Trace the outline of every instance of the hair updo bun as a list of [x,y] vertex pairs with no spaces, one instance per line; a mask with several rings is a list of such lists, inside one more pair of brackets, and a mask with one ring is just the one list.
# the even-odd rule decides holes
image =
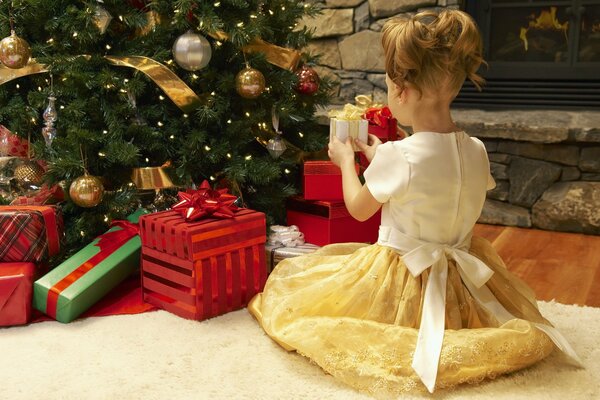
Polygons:
[[384,25],[382,41],[385,55],[386,71],[392,81],[401,87],[409,83],[422,93],[446,87],[455,94],[459,91],[466,78],[470,79],[479,90],[485,79],[476,73],[483,61],[481,36],[475,23],[468,14],[457,10],[444,10],[438,14],[428,11],[420,13],[409,19],[392,19]]

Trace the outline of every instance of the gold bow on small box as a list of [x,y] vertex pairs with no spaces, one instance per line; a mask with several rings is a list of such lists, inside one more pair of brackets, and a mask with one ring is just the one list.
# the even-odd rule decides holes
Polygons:
[[[358,139],[366,143],[368,142],[368,121],[363,119],[363,115],[368,108],[379,106],[373,103],[371,96],[364,95],[360,95],[355,97],[356,104],[345,104],[343,109],[333,110],[329,111],[328,115],[330,118],[330,141],[335,134],[339,140],[344,141],[349,137],[353,139]],[[354,151],[360,151],[353,141],[352,144]]]

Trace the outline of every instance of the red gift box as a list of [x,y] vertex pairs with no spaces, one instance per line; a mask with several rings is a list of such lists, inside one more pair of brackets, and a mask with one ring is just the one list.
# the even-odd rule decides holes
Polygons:
[[381,108],[369,108],[362,117],[369,121],[368,132],[376,136],[384,142],[391,140],[398,140],[398,133],[397,120],[393,117],[389,108],[386,106]]
[[[376,136],[384,143],[388,141],[392,141],[404,138],[404,135],[399,134],[399,132],[404,132],[398,128],[397,121],[392,115],[391,112],[387,106],[380,108],[369,108],[362,117],[369,121],[368,129],[368,133]],[[361,168],[365,169],[368,167],[369,163],[364,154],[360,152],[359,156]]]
[[142,242],[142,286],[144,301],[188,319],[202,320],[226,313],[244,307],[254,295],[262,291],[266,280],[265,246],[266,238],[265,214],[247,209],[239,209],[233,218],[222,219],[207,218],[194,222],[187,222],[177,211],[168,211],[145,215],[140,218],[140,234]]
[[0,262],[33,262],[38,263],[51,256],[58,254],[60,249],[60,237],[62,233],[62,217],[55,207],[48,206],[0,206]]
[[29,143],[26,139],[20,137],[10,132],[7,128],[0,124],[0,136],[7,138],[2,145],[2,152],[5,153],[0,155],[5,156],[28,157]]
[[[306,161],[304,164],[304,199],[309,200],[318,200],[339,201],[343,201],[343,196],[342,177],[340,168],[330,161]],[[356,165],[357,174],[359,169],[358,165]]]
[[376,136],[384,143],[388,141],[398,140],[401,137],[398,133],[398,128],[396,123],[396,119],[392,119],[390,124],[388,126],[384,127],[377,125],[369,124],[368,129],[368,133]]
[[299,230],[304,233],[307,242],[322,246],[333,243],[356,242],[374,243],[377,241],[381,215],[380,210],[366,221],[361,222],[353,218],[349,213],[343,202],[315,201],[308,201],[296,196],[288,199],[287,206],[287,225],[297,225]]
[[20,262],[18,263],[0,263],[0,326],[9,326],[26,324],[30,321],[31,313],[32,289],[35,270],[35,264],[26,262]]

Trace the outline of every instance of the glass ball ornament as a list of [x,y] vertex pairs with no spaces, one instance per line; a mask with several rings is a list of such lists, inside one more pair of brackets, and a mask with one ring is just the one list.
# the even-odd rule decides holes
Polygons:
[[176,62],[180,67],[188,71],[197,71],[207,66],[210,61],[212,54],[212,50],[210,44],[206,38],[201,35],[188,31],[177,38],[173,45],[172,50],[173,55]]
[[237,74],[235,80],[236,90],[241,97],[248,99],[254,99],[261,95],[265,89],[265,79],[263,74],[258,70],[247,66]]
[[312,68],[306,65],[302,65],[295,73],[298,79],[298,83],[295,88],[297,92],[307,95],[312,95],[318,91],[320,82],[320,79],[316,71]]
[[69,190],[69,197],[75,204],[81,207],[88,208],[95,207],[101,202],[104,192],[104,186],[99,178],[86,173],[82,176],[75,179],[71,184]]
[[31,52],[29,44],[23,39],[17,36],[13,30],[10,35],[0,41],[0,62],[10,69],[18,69],[27,65],[31,56]]
[[45,171],[38,163],[33,160],[25,160],[17,166],[14,170],[14,176],[18,183],[22,185],[32,185],[39,186],[42,184]]

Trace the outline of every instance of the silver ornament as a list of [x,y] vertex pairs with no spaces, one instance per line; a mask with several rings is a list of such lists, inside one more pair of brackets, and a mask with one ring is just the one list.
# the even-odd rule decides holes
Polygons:
[[272,111],[272,125],[277,136],[268,140],[266,147],[270,155],[275,159],[279,158],[283,154],[287,148],[284,141],[281,137],[282,133],[279,129],[279,116],[275,106],[273,106]]
[[42,134],[44,138],[47,147],[51,147],[53,141],[57,135],[56,127],[55,129],[54,124],[58,117],[55,105],[55,100],[54,93],[51,92],[49,98],[48,96],[49,103],[43,114],[44,125],[45,125],[42,129]]
[[286,151],[287,147],[281,137],[279,132],[276,137],[270,139],[267,143],[266,147],[269,153],[273,158],[277,159]]
[[96,26],[99,30],[101,34],[105,33],[113,18],[111,14],[105,9],[101,5],[97,5],[94,12],[94,22]]
[[177,38],[173,46],[172,51],[176,63],[182,68],[189,71],[196,71],[207,66],[210,61],[212,54],[212,50],[210,44],[206,38],[198,34],[188,31]]

